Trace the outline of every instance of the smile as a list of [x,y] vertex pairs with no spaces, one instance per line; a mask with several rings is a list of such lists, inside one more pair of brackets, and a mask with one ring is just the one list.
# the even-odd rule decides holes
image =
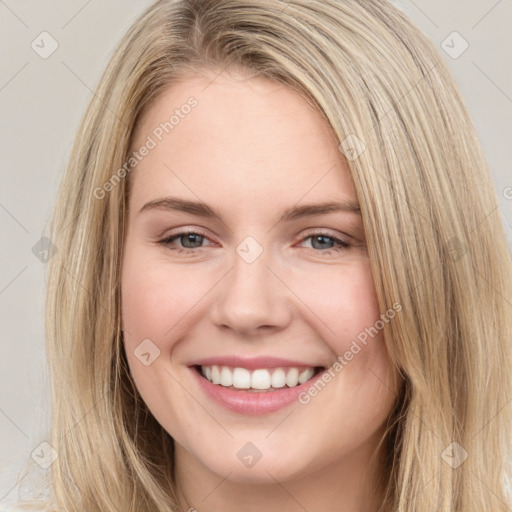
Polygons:
[[275,358],[257,358],[249,360],[232,357],[225,357],[193,362],[188,366],[197,385],[198,392],[218,406],[225,410],[246,416],[254,416],[272,413],[298,403],[298,396],[307,390],[328,369],[323,366],[309,366],[303,363],[294,362]]
[[258,392],[287,388],[293,388],[306,382],[312,378],[312,377],[323,369],[320,367],[312,367],[306,368],[296,367],[260,368],[251,370],[243,367],[234,367],[215,365],[201,365],[199,368],[202,376],[215,385],[219,385],[231,389]]

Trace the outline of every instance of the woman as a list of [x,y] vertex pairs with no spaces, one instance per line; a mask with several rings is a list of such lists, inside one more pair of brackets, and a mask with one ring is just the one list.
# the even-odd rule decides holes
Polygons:
[[506,413],[511,387],[511,265],[489,172],[463,101],[440,55],[403,14],[386,1],[275,0],[163,1],[151,5],[124,37],[107,68],[81,126],[55,209],[51,238],[58,250],[49,264],[47,334],[54,407],[51,445],[59,455],[51,467],[55,509],[88,511],[223,510],[451,511],[509,510],[505,482],[510,472],[510,420]]

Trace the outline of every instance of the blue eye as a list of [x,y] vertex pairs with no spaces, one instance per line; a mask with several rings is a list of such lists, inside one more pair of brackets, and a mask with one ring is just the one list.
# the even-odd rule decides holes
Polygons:
[[[193,231],[183,231],[172,235],[158,242],[159,243],[165,246],[167,246],[172,250],[177,250],[181,252],[193,251],[194,249],[201,248],[203,239],[206,239],[206,236],[200,233]],[[179,240],[182,244],[185,244],[180,247],[172,247],[172,245],[175,240]]]
[[[173,234],[157,242],[173,251],[181,252],[197,252],[197,249],[204,248],[203,242],[208,239],[204,234],[192,230],[188,230]],[[334,237],[327,233],[321,232],[316,232],[306,236],[301,239],[302,243],[310,239],[312,240],[312,247],[309,248],[329,255],[333,251],[337,252],[345,250],[351,246],[351,244],[338,238]],[[178,240],[181,245],[175,246]],[[315,245],[314,241],[318,242]],[[327,248],[325,244],[329,245]]]
[[[338,238],[331,236],[326,233],[315,233],[310,235],[309,235],[301,240],[303,241],[311,239],[313,249],[319,249],[323,252],[328,252],[333,249],[336,250],[342,250],[350,247],[350,244]],[[335,247],[322,247],[322,244],[326,243],[334,244]],[[320,242],[320,247],[315,247],[313,241],[316,240]],[[336,245],[338,246],[336,249]]]

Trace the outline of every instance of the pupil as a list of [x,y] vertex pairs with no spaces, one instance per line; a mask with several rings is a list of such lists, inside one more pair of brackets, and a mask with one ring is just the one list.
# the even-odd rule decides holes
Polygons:
[[[318,235],[314,237],[313,238],[313,248],[314,246],[314,241],[317,240],[323,240],[323,243],[331,243],[330,238],[326,236],[322,235]],[[326,248],[321,246],[320,248]]]
[[186,235],[185,236],[185,241],[186,239],[185,247],[187,247],[187,245],[190,241],[194,247],[194,238],[196,238],[196,242],[199,242],[199,246],[202,238],[201,235],[191,233]]

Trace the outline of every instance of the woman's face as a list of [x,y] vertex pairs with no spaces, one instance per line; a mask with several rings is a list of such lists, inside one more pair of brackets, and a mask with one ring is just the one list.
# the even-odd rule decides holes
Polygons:
[[[316,472],[351,467],[354,480],[373,454],[395,398],[393,375],[382,335],[382,326],[398,313],[398,308],[379,311],[366,248],[363,227],[349,170],[328,125],[302,97],[285,86],[260,78],[234,78],[223,73],[213,81],[194,77],[167,90],[151,106],[138,125],[133,146],[141,160],[130,173],[129,219],[122,264],[122,314],[126,354],[136,386],[155,418],[176,441],[177,466],[202,475],[228,476],[230,481],[259,483],[290,480]],[[327,203],[339,207],[322,209],[319,205]]]

